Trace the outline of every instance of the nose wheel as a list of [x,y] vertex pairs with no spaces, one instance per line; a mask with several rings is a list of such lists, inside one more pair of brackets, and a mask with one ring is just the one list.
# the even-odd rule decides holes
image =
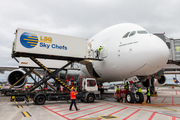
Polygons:
[[125,96],[125,100],[129,103],[134,103],[135,101],[135,97],[134,93],[130,92],[128,92]]
[[144,97],[142,93],[138,92],[136,94],[136,103],[140,103],[144,102]]

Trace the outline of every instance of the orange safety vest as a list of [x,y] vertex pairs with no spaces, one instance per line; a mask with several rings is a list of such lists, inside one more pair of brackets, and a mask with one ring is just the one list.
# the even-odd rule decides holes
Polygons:
[[71,98],[72,99],[76,99],[76,94],[72,89],[70,94]]

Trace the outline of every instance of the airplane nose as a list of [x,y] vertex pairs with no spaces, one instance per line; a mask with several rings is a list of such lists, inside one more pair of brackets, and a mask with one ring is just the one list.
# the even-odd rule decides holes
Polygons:
[[169,50],[166,44],[163,40],[158,37],[154,35],[150,35],[148,40],[147,41],[148,45],[147,43],[148,51],[148,55],[146,55],[147,59],[147,64],[153,67],[160,68],[165,67],[163,66],[167,63],[169,56]]
[[[164,67],[168,60],[169,56],[169,50],[166,44],[163,40],[158,37],[154,35],[148,35],[146,38],[144,37],[138,41],[143,44],[140,45],[143,47],[139,48],[139,49],[136,59],[133,60],[141,61],[141,63],[139,62],[135,62],[138,63],[134,65],[138,66],[139,64],[139,68],[133,71],[132,74],[135,75],[150,75],[162,69],[162,67]],[[133,63],[135,63],[134,61]]]

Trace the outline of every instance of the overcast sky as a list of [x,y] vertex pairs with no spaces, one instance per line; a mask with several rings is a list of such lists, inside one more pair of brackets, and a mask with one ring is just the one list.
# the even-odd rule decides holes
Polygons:
[[0,53],[1,57],[0,62],[0,66],[16,66],[18,65],[15,60],[11,58],[12,43],[15,37],[14,33],[17,28],[22,28],[27,29],[47,32],[60,34],[72,36],[85,38],[89,38],[98,32],[110,26],[121,23],[135,23],[140,25],[146,29],[151,33],[161,33],[165,32],[167,37],[174,38],[180,38],[180,0],[50,0],[0,0]]

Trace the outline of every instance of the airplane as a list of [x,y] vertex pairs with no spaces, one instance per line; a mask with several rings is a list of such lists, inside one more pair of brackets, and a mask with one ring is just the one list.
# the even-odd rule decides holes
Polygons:
[[175,78],[173,78],[174,82],[176,85],[180,85],[180,82]]
[[[152,34],[148,33],[148,31],[142,27],[136,24],[130,23],[121,23],[123,24],[118,24],[105,29],[98,33],[88,40],[88,50],[87,57],[93,57],[96,55],[96,51],[101,45],[103,49],[100,52],[99,58],[104,60],[98,61],[89,60],[87,65],[82,65],[78,64],[77,66],[80,66],[81,70],[77,72],[79,81],[83,77],[94,77],[99,83],[110,82],[122,81],[133,77],[137,77],[133,80],[129,80],[132,81],[139,82],[143,83],[143,82],[147,81],[147,76],[151,75],[157,72],[162,69],[168,61],[169,55],[169,50],[166,44],[163,40],[156,36]],[[157,84],[162,84],[166,81],[165,77],[161,77],[155,81],[159,83]],[[74,73],[70,69],[67,73],[69,76]],[[64,72],[60,72],[60,77],[66,76]],[[84,63],[79,62],[82,64]]]

